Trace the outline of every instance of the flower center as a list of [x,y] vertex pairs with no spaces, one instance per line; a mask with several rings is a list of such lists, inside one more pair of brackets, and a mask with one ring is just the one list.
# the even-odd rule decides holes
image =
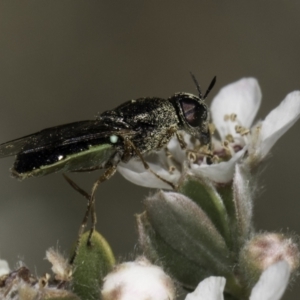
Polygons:
[[[227,161],[232,158],[233,155],[243,149],[249,140],[249,136],[251,133],[250,129],[242,125],[242,123],[237,114],[233,113],[224,115],[224,122],[228,124],[228,133],[225,137],[223,141],[213,137],[212,144],[212,163],[216,163],[224,161]],[[213,136],[213,132],[212,133]]]

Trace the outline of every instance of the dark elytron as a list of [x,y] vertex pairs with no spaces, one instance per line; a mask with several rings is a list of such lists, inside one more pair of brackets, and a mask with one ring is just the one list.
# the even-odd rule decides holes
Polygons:
[[101,168],[107,169],[116,165],[121,161],[126,162],[134,157],[140,156],[148,152],[158,150],[167,145],[172,136],[176,135],[181,143],[178,131],[183,130],[199,140],[204,145],[210,145],[210,136],[208,126],[209,112],[204,100],[215,83],[214,78],[203,98],[199,86],[194,77],[193,78],[198,87],[199,96],[186,93],[178,93],[168,99],[154,98],[142,98],[126,102],[118,107],[98,115],[95,120],[82,121],[46,129],[30,135],[0,145],[0,158],[13,155],[17,155],[12,171],[14,176],[21,179],[34,176],[40,176],[59,171],[70,172],[95,170]]

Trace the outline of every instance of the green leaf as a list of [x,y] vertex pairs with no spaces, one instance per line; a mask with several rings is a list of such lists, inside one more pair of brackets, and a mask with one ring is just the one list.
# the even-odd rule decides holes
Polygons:
[[147,258],[151,260],[152,263],[161,263],[163,268],[185,287],[193,290],[198,284],[202,280],[209,276],[213,275],[211,271],[198,264],[193,261],[183,253],[181,253],[165,242],[153,229],[147,218],[147,214],[145,213],[136,216],[139,236],[139,244]]
[[168,246],[190,260],[191,262],[211,271],[214,275],[224,275],[230,273],[232,262],[229,251],[225,243],[224,239],[217,230],[214,225],[202,209],[187,197],[178,193],[171,192],[167,193],[161,191],[155,195],[146,199],[145,204],[148,220],[152,227],[156,235],[160,237]]
[[81,239],[78,254],[75,259],[73,265],[73,272],[72,291],[82,299],[87,300],[98,300],[100,297],[100,290],[103,278],[110,272],[115,263],[115,258],[109,245],[105,239],[97,232],[92,233],[91,245],[87,245],[87,243],[89,232],[85,232]]
[[228,247],[231,248],[232,240],[229,221],[227,212],[223,202],[223,200],[212,184],[207,181],[196,178],[191,176],[187,176],[179,188],[179,192],[185,195],[189,198],[195,203],[203,210],[219,232],[224,238]]

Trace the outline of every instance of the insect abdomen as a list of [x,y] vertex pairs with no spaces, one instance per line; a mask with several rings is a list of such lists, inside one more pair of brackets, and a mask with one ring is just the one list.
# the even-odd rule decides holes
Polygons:
[[106,162],[118,151],[110,144],[106,144],[91,146],[84,144],[69,145],[55,149],[43,149],[33,152],[23,152],[17,155],[17,158],[12,169],[13,176],[22,179],[35,176],[41,176],[60,171],[75,171],[87,169],[97,166],[100,168],[104,167]]

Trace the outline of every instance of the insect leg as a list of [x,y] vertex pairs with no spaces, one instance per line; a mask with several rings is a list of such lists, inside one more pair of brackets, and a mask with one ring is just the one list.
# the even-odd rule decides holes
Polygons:
[[136,147],[131,140],[127,138],[127,139],[123,140],[125,141],[125,148],[128,147],[132,148],[139,157],[141,160],[143,164],[145,169],[148,170],[155,176],[159,179],[161,180],[172,187],[172,189],[176,190],[176,186],[172,183],[163,178],[152,170],[148,164],[144,159],[142,155],[138,149]]
[[97,220],[95,208],[95,193],[99,184],[109,179],[115,174],[116,170],[116,166],[112,166],[108,168],[107,168],[103,175],[94,183],[92,190],[91,195],[86,192],[82,189],[73,181],[66,175],[64,173],[63,175],[66,181],[78,192],[85,197],[88,201],[88,202],[85,214],[82,222],[80,226],[78,234],[78,238],[76,244],[75,250],[69,262],[72,264],[77,256],[81,238],[85,228],[86,228],[89,214],[91,213],[92,222],[92,226],[89,234],[88,241],[88,245],[91,245],[91,239],[92,235],[95,230],[95,228]]
[[206,131],[201,132],[200,141],[201,145],[206,148],[206,151],[204,151],[206,155],[207,164],[212,164],[212,159],[213,155],[212,148],[211,135],[209,127]]
[[185,142],[182,135],[176,131],[176,136],[182,150],[186,149],[187,144]]
[[[173,126],[169,128],[166,133],[169,138],[171,139],[171,137],[175,134],[182,150],[186,149],[186,145],[187,146],[184,140],[182,135],[179,133],[177,128]],[[158,146],[158,148],[161,148],[163,143],[163,139],[162,139]]]
[[95,230],[96,223],[97,221],[95,209],[95,193],[99,185],[103,182],[111,178],[115,173],[117,169],[118,168],[114,165],[111,165],[111,166],[107,168],[102,176],[94,183],[91,193],[90,197],[91,197],[90,203],[91,211],[92,225],[88,239],[88,244],[91,244],[91,239],[92,235]]
[[70,259],[69,263],[72,265],[78,253],[80,242],[83,232],[87,225],[88,219],[89,213],[90,215],[92,201],[90,200],[92,199],[90,195],[78,186],[75,182],[70,179],[67,175],[63,174],[65,180],[78,192],[85,197],[88,201],[85,214],[79,229],[78,233],[78,237],[76,243],[75,249],[73,254]]

